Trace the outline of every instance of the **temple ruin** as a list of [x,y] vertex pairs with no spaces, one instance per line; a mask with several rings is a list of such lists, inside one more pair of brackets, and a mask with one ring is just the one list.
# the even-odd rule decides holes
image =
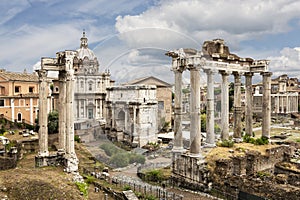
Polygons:
[[[75,51],[68,50],[56,53],[56,58],[41,58],[41,69],[37,70],[40,82],[39,85],[40,89],[39,96],[39,151],[36,157],[36,166],[47,166],[59,162],[65,166],[67,172],[78,171],[78,160],[75,152],[74,143],[74,111],[73,107],[74,97],[74,72],[73,61],[78,52]],[[59,108],[59,116],[58,151],[54,153],[50,154],[48,150],[48,110],[47,110],[49,101],[47,100],[49,97],[49,81],[47,77],[48,71],[58,71],[59,75],[59,102],[58,100]]]
[[[234,75],[234,127],[233,140],[236,142],[242,142],[242,128],[241,117],[242,113],[241,100],[241,76],[245,76],[246,95],[245,110],[245,130],[246,134],[252,135],[252,119],[253,115],[252,110],[252,78],[255,72],[261,74],[263,81],[263,96],[262,111],[263,115],[262,130],[263,136],[270,138],[271,103],[270,99],[271,77],[272,73],[268,71],[269,60],[255,60],[251,58],[242,58],[234,54],[230,53],[229,49],[225,44],[224,40],[220,39],[216,39],[211,41],[205,41],[200,51],[193,49],[179,49],[167,52],[166,55],[172,58],[172,70],[175,75],[175,94],[174,117],[174,138],[172,175],[174,180],[179,180],[188,184],[201,184],[198,179],[200,173],[199,169],[205,169],[205,161],[202,154],[202,147],[216,147],[216,142],[214,128],[214,74],[219,73],[222,77],[221,100],[221,140],[229,140],[229,104],[228,79],[230,75]],[[183,147],[182,128],[182,73],[188,69],[190,73],[191,96],[190,99],[190,115],[191,119],[190,130],[190,145],[188,153]],[[206,139],[204,146],[201,145],[200,90],[200,73],[206,73],[207,79]]]

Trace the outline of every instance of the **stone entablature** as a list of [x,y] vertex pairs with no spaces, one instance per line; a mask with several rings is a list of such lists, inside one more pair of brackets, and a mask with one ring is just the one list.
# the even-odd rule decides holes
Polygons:
[[110,137],[115,139],[119,141],[125,141],[133,146],[143,146],[150,142],[157,142],[157,109],[156,90],[156,86],[146,85],[128,85],[126,86],[114,86],[106,88],[108,92],[107,99],[107,103],[109,111],[107,117],[107,124],[106,128],[110,130]]

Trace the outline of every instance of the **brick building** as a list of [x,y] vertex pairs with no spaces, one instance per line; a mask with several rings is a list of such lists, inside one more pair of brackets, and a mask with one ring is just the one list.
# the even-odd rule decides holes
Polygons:
[[28,73],[25,71],[22,73],[12,72],[8,72],[3,69],[0,72],[0,114],[2,117],[14,122],[24,122],[31,125],[35,125],[35,120],[37,117],[38,111],[38,107],[39,95],[38,97],[39,89],[39,81],[38,77],[36,73]]

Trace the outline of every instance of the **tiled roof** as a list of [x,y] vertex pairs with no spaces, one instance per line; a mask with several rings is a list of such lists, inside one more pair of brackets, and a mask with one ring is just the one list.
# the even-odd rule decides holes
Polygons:
[[1,77],[7,80],[16,81],[30,81],[35,82],[39,81],[39,79],[37,75],[38,74],[32,73],[22,73],[14,72],[0,71],[0,77]]

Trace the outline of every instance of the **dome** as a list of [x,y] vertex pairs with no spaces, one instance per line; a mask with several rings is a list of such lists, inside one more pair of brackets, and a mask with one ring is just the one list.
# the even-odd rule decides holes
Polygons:
[[83,35],[81,39],[79,40],[81,40],[81,44],[79,49],[77,49],[78,55],[77,54],[78,59],[82,59],[82,60],[86,57],[90,60],[94,60],[96,57],[93,51],[88,48],[88,40],[85,35],[85,32],[83,32]]
[[82,60],[86,57],[90,60],[94,60],[96,57],[93,51],[87,48],[82,48],[84,47],[77,49],[78,55],[77,54],[78,59],[82,59]]

